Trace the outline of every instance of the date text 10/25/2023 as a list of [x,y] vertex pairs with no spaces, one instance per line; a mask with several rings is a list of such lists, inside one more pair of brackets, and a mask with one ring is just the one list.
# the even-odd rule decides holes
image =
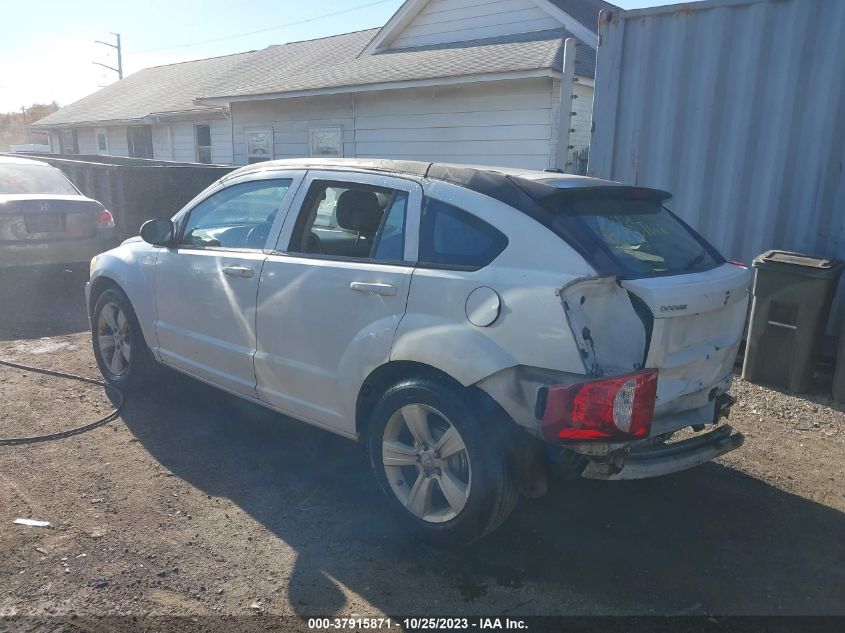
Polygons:
[[335,618],[308,618],[308,628],[315,631],[326,630],[363,630],[396,629],[408,631],[477,630],[525,630],[529,627],[524,620],[517,618],[485,617],[475,617],[471,618],[461,617],[452,618],[446,617],[413,617],[403,618],[359,617],[354,616]]

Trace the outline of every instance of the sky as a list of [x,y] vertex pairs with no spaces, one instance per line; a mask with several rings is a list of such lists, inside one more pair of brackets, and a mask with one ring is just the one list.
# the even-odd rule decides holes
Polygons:
[[[118,74],[91,62],[98,62],[113,67],[117,66],[115,50],[94,41],[114,42],[113,32],[122,34],[124,77],[146,67],[264,48],[269,45],[315,38],[382,26],[401,4],[402,0],[191,0],[0,0],[0,21],[3,25],[0,41],[0,112],[18,111],[23,106],[54,101],[65,106],[116,80]],[[615,0],[614,4],[626,9],[669,3],[675,0]]]

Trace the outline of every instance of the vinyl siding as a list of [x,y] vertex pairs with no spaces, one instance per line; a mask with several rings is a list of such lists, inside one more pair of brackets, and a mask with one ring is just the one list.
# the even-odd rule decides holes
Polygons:
[[531,0],[431,0],[425,7],[386,48],[404,48],[417,46],[470,40],[558,28],[563,25]]
[[170,160],[171,156],[170,137],[167,125],[152,125],[152,131],[153,153],[154,158],[162,160]]
[[115,156],[129,157],[129,153],[128,146],[127,131],[125,126],[112,126],[107,128],[107,132],[109,141],[109,154]]
[[339,127],[343,128],[344,156],[355,156],[353,124],[353,95],[330,95],[319,97],[307,97],[282,100],[236,103],[232,103],[232,115],[234,119],[234,163],[240,165],[248,162],[245,134],[245,130],[253,128],[272,128],[274,132],[273,159],[309,157],[309,129],[323,127]]
[[79,128],[77,131],[77,143],[80,155],[96,155],[97,153],[96,136],[94,128]]
[[390,91],[357,95],[355,99],[356,146],[357,156],[402,159],[412,159],[544,169],[549,166],[552,123],[552,81],[547,79],[491,82],[484,84]]
[[211,129],[212,155],[212,162],[222,164],[232,164],[233,158],[231,131],[229,119],[215,120],[210,121]]
[[173,160],[183,162],[196,162],[194,130],[194,122],[172,122],[173,154]]

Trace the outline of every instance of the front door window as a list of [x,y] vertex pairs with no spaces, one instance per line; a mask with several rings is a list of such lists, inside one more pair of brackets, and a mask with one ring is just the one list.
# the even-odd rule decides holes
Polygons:
[[260,249],[264,247],[274,220],[292,181],[288,179],[256,181],[234,185],[220,191],[206,199],[193,208],[185,224],[180,241],[183,246],[206,248],[247,249]]

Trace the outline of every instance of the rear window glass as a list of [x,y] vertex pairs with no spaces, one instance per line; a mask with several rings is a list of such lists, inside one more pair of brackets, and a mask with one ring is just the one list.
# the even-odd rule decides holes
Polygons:
[[424,204],[420,228],[419,261],[424,264],[439,266],[479,269],[487,265],[501,253],[508,244],[506,236],[483,220],[457,207],[435,199],[427,198]]
[[49,166],[18,164],[0,164],[0,194],[41,194],[78,195],[77,191],[61,172]]
[[627,277],[686,273],[708,270],[722,263],[722,259],[712,247],[657,201],[651,200],[609,199],[592,199],[568,202],[564,209],[549,209],[558,212],[553,222],[564,233],[575,231],[587,231],[592,241],[605,248]]

